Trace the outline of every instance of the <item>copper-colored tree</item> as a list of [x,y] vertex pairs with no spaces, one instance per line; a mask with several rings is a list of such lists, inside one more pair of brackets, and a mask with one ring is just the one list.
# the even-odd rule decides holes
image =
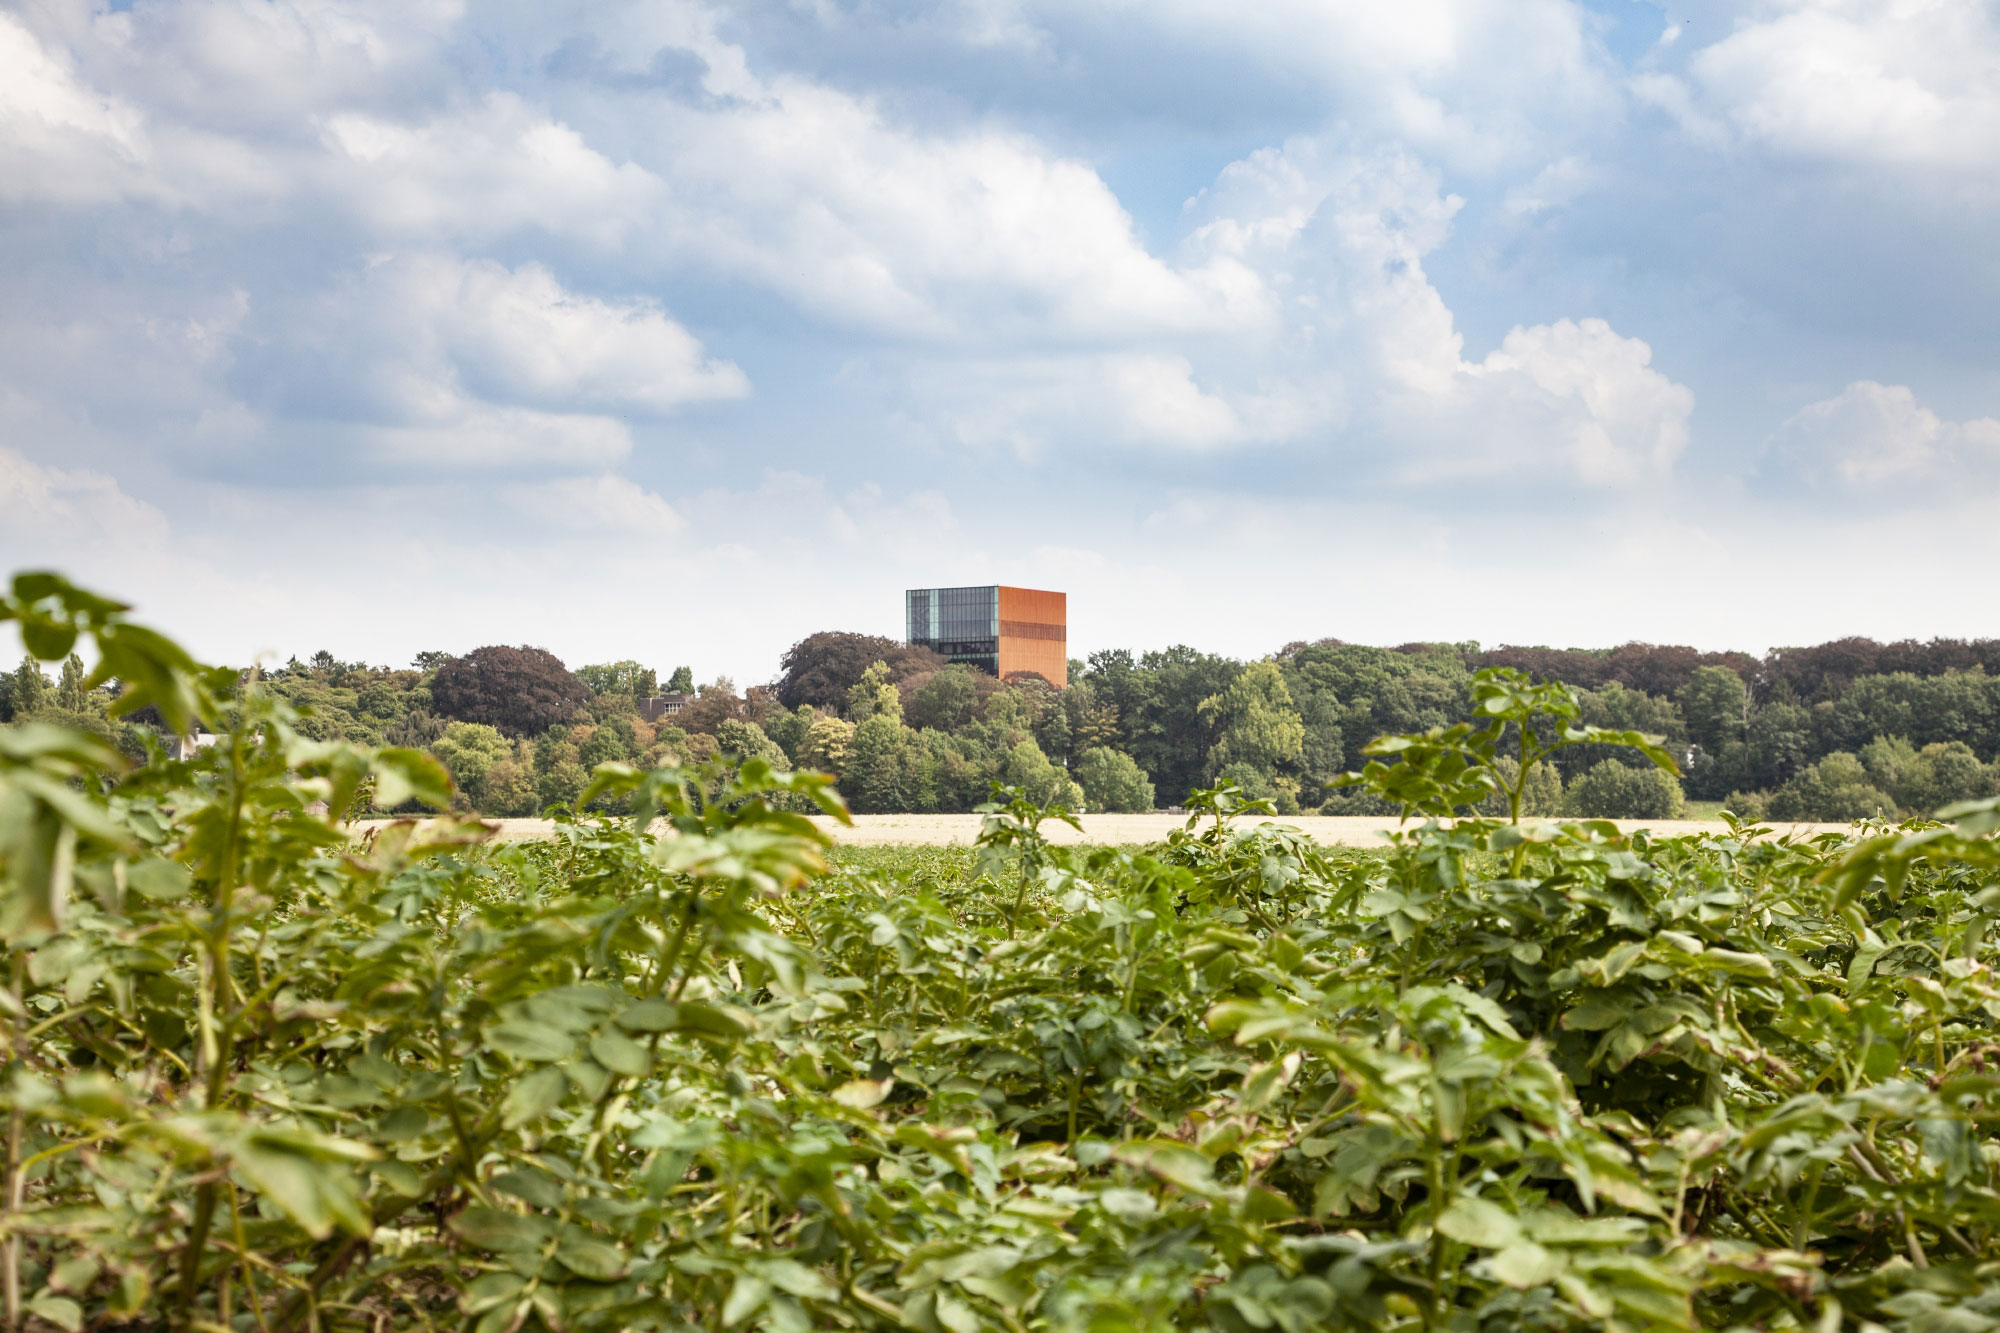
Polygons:
[[537,647],[486,646],[454,659],[439,668],[431,684],[435,712],[445,717],[491,725],[511,735],[534,735],[568,719],[588,705],[592,693],[552,653]]

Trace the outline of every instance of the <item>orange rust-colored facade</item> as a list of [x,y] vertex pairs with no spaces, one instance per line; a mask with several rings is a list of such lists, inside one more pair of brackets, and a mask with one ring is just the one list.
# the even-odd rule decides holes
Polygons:
[[1021,671],[1037,672],[1059,689],[1067,686],[1066,623],[1066,593],[1001,586],[997,588],[999,612],[999,673],[1002,679]]
[[1067,685],[1066,594],[996,585],[971,587],[916,589],[906,592],[906,641],[929,647],[953,661],[972,665],[1003,678],[1018,672],[1034,672],[1061,689]]

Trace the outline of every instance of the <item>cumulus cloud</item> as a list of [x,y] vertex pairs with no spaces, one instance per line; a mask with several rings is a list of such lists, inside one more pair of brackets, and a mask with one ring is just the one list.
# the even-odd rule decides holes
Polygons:
[[262,321],[260,345],[246,349],[235,373],[244,390],[277,415],[298,420],[354,424],[377,459],[462,464],[570,463],[586,469],[614,462],[631,449],[625,415],[659,416],[686,405],[747,395],[749,380],[735,364],[708,357],[699,340],[649,300],[608,301],[571,292],[540,264],[503,265],[432,252],[376,257],[348,281],[296,308],[277,307]]
[[907,370],[917,418],[938,423],[946,437],[976,449],[1004,448],[1030,460],[1080,448],[1143,453],[1203,453],[1238,446],[1281,443],[1334,416],[1338,406],[1291,385],[1224,393],[1201,381],[1187,355],[1134,352],[1113,354],[1003,358],[916,365]]
[[1870,495],[1901,489],[1974,481],[1984,490],[2000,472],[2000,421],[1990,417],[1961,421],[1947,421],[1918,401],[1911,387],[1857,380],[1836,396],[1810,404],[1787,421],[1770,443],[1762,465],[1766,475],[1804,489]]
[[1698,135],[1712,139],[1723,133],[1786,154],[1836,161],[1989,170],[2000,161],[2000,17],[1990,5],[1924,0],[1764,0],[1725,37],[1692,54],[1684,80],[1650,73],[1639,91],[1676,114]]
[[512,94],[494,92],[469,109],[409,121],[356,113],[335,114],[324,122],[326,157],[309,165],[331,199],[382,232],[399,236],[489,238],[530,228],[613,247],[654,219],[669,194],[664,182],[631,162],[615,162],[589,145],[580,133]]
[[610,474],[558,478],[542,485],[510,488],[509,497],[530,521],[565,533],[596,537],[653,539],[672,539],[685,531],[686,521],[663,497],[626,478]]
[[0,530],[0,561],[13,568],[26,564],[47,565],[57,558],[96,548],[98,556],[157,548],[168,535],[167,519],[157,508],[126,493],[112,476],[93,470],[64,468],[38,463],[13,449],[0,444],[0,512],[8,516]]
[[72,204],[102,202],[120,196],[140,181],[147,149],[142,115],[135,107],[87,87],[60,55],[44,49],[33,33],[13,17],[0,12],[0,197],[16,200],[41,197]]
[[1515,328],[1483,360],[1469,361],[1452,312],[1424,270],[1424,259],[1444,243],[1461,200],[1444,192],[1434,170],[1400,149],[1362,151],[1337,141],[1298,139],[1231,164],[1201,203],[1205,216],[1191,243],[1238,257],[1284,298],[1287,352],[1342,378],[1356,417],[1388,445],[1385,471],[1411,481],[1512,475],[1564,477],[1587,484],[1632,484],[1664,475],[1687,444],[1693,394],[1652,367],[1652,348],[1594,318]]

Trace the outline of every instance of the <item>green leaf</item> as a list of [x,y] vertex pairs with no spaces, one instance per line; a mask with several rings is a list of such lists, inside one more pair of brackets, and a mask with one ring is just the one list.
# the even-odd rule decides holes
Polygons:
[[129,865],[126,870],[126,883],[131,890],[151,901],[171,901],[186,896],[192,885],[192,874],[183,866],[160,857],[149,857]]
[[1206,1195],[1216,1191],[1213,1163],[1201,1153],[1180,1143],[1164,1140],[1142,1140],[1120,1145],[1112,1154],[1117,1160],[1146,1171],[1187,1191]]
[[614,1073],[628,1077],[643,1077],[651,1072],[651,1055],[645,1047],[612,1029],[605,1029],[592,1036],[589,1044],[590,1052],[597,1062]]
[[75,1300],[61,1296],[38,1296],[27,1303],[26,1308],[29,1313],[61,1328],[67,1333],[79,1333],[83,1323],[83,1309]]
[[561,1184],[546,1171],[533,1167],[524,1167],[499,1174],[491,1181],[493,1188],[509,1194],[533,1205],[551,1210],[559,1210],[564,1206],[565,1194]]
[[488,1049],[519,1059],[546,1062],[560,1061],[571,1058],[575,1052],[574,1042],[567,1034],[549,1024],[514,1018],[491,1024],[484,1031],[485,1043]]
[[547,1242],[550,1232],[548,1225],[540,1219],[486,1206],[473,1206],[453,1218],[449,1224],[452,1231],[476,1247],[498,1253],[519,1253],[537,1251]]
[[724,1327],[733,1327],[742,1322],[763,1305],[772,1292],[770,1285],[759,1278],[747,1273],[742,1273],[737,1276],[720,1314]]
[[336,1169],[330,1164],[289,1151],[245,1144],[233,1156],[234,1167],[253,1189],[276,1205],[314,1239],[324,1239],[333,1231],[334,1213],[328,1198],[328,1176]]
[[451,802],[452,785],[449,773],[439,760],[424,751],[391,748],[375,751],[371,766],[376,779],[373,800],[378,809],[391,809],[414,798],[435,809],[449,809]]
[[596,1280],[611,1280],[624,1276],[629,1269],[628,1259],[620,1249],[573,1230],[566,1230],[557,1243],[556,1258],[578,1276]]
[[694,1001],[673,1002],[654,998],[640,1001],[619,1015],[616,1022],[628,1030],[647,1032],[683,1031],[732,1041],[748,1035],[755,1029],[749,1017],[732,1010]]
[[550,1065],[536,1070],[513,1084],[502,1103],[502,1123],[505,1128],[513,1129],[540,1119],[560,1104],[568,1090],[568,1080],[560,1066]]
[[1437,1230],[1451,1239],[1485,1248],[1497,1249],[1516,1244],[1522,1237],[1522,1227],[1514,1214],[1492,1202],[1473,1196],[1461,1196],[1454,1199],[1436,1223]]
[[1486,1260],[1486,1266],[1495,1278],[1509,1287],[1524,1290],[1550,1283],[1563,1269],[1555,1254],[1534,1242],[1524,1240],[1507,1246]]
[[836,1103],[856,1109],[869,1109],[879,1105],[887,1099],[895,1084],[894,1077],[880,1080],[855,1080],[847,1082],[835,1089],[831,1096]]

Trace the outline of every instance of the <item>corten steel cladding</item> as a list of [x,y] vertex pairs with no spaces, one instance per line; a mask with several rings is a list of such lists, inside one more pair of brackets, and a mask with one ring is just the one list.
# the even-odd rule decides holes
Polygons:
[[1067,685],[1066,622],[1066,593],[1001,586],[998,590],[999,614],[999,673],[1003,679],[1014,672],[1029,671],[1040,674],[1060,689]]
[[1001,677],[1018,672],[1035,672],[1061,689],[1067,685],[1066,594],[994,585],[973,587],[913,589],[906,592],[907,642],[932,648],[954,662],[962,662]]

